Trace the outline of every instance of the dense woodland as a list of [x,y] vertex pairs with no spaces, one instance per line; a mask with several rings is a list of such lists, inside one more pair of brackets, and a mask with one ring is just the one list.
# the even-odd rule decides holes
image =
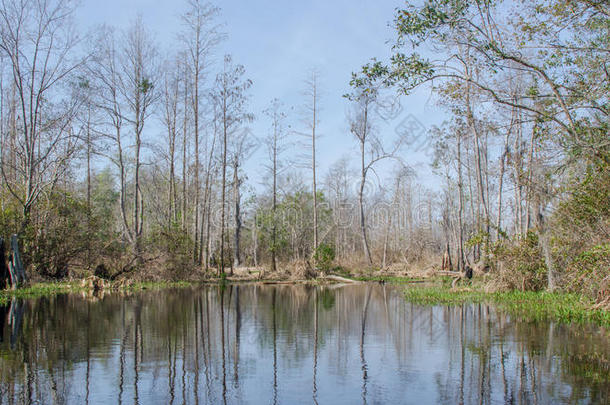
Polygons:
[[[94,273],[107,277],[184,278],[222,274],[247,265],[276,273],[299,261],[326,271],[338,265],[350,269],[424,268],[431,263],[461,272],[469,265],[486,274],[496,288],[576,291],[605,298],[610,284],[610,164],[609,107],[610,5],[602,0],[469,1],[463,0],[426,0],[397,9],[392,23],[396,34],[391,58],[353,67],[350,93],[338,101],[321,97],[323,71],[302,71],[303,104],[292,109],[275,98],[265,111],[252,111],[249,102],[251,85],[246,68],[227,55],[220,64],[211,63],[223,38],[216,5],[190,0],[171,53],[160,49],[142,19],[136,18],[126,31],[104,26],[86,34],[74,31],[74,3],[69,0],[19,0],[0,3],[0,236],[18,235],[29,277],[55,279]],[[378,130],[377,123],[387,117],[389,94],[408,104],[410,92],[422,88],[430,91],[450,119],[424,134],[433,152],[433,165],[440,187],[424,186],[403,156],[416,145],[408,131],[390,139]],[[316,142],[321,126],[319,110],[323,104],[348,102],[350,106],[345,122],[359,154],[338,160],[326,174],[316,170]],[[268,159],[256,163],[269,181],[263,188],[250,184],[244,167],[255,145],[263,143]],[[252,136],[248,126],[256,119],[269,123],[265,138]],[[286,152],[297,144],[308,163],[296,166]],[[375,169],[382,164],[388,174],[380,185]],[[163,126],[163,136],[150,129]]]

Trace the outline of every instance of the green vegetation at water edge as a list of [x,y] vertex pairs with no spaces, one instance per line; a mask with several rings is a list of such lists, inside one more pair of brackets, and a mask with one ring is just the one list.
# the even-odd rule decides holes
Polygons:
[[30,286],[14,290],[0,290],[0,305],[4,305],[8,303],[12,297],[21,298],[36,298],[64,293],[85,291],[85,288],[81,287],[80,282],[59,282],[55,283],[37,283]]
[[[83,292],[91,289],[87,287],[83,287],[81,281],[65,282],[37,283],[30,286],[14,290],[0,290],[0,305],[6,305],[12,297],[28,299],[29,298],[37,298],[61,294]],[[159,282],[139,282],[122,285],[118,284],[109,286],[107,290],[111,291],[115,290],[124,291],[135,291],[159,289],[172,288],[185,288],[193,285],[192,283],[184,281],[171,282],[167,281]]]
[[493,303],[510,314],[532,321],[550,319],[562,322],[591,322],[601,325],[610,326],[610,313],[602,309],[594,309],[592,300],[579,294],[519,291],[487,293],[479,290],[452,290],[447,287],[441,286],[427,287],[415,287],[405,290],[405,296],[408,301],[425,305],[457,305],[465,303],[477,303],[482,302]]

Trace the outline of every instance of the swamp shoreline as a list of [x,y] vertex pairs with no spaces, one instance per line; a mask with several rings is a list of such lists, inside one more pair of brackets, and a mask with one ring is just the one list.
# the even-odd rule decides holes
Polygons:
[[595,302],[583,295],[569,293],[540,291],[536,292],[524,291],[486,292],[483,284],[476,281],[463,284],[456,288],[451,286],[452,278],[441,276],[432,277],[366,276],[350,277],[344,273],[308,279],[257,278],[227,277],[218,277],[194,281],[160,281],[134,282],[125,280],[110,282],[93,277],[57,282],[39,282],[14,290],[0,290],[0,305],[8,305],[12,298],[33,299],[62,294],[79,293],[94,296],[99,293],[128,292],[177,288],[195,288],[202,285],[216,284],[220,286],[239,283],[280,284],[309,284],[313,285],[339,283],[385,283],[397,286],[404,286],[404,299],[418,305],[439,305],[443,306],[460,305],[466,303],[485,303],[492,304],[511,315],[526,321],[534,322],[544,320],[551,320],[563,323],[592,323],[604,327],[610,327],[610,312],[602,308],[596,307]]

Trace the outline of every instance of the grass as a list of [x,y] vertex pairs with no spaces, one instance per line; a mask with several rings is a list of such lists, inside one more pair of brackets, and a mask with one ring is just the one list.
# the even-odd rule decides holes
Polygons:
[[[26,299],[31,298],[37,298],[68,293],[74,293],[87,291],[90,289],[82,286],[80,280],[69,282],[47,282],[32,284],[32,285],[14,290],[0,290],[0,305],[7,305],[13,297]],[[118,286],[117,290],[126,291],[133,291],[150,290],[170,288],[185,288],[193,285],[192,283],[181,281],[176,282],[163,281],[159,282],[138,282],[122,286]]]
[[13,290],[0,290],[0,305],[6,305],[12,297],[21,298],[37,298],[45,296],[50,296],[64,293],[84,291],[79,282],[57,282],[55,283],[37,283],[26,287]]
[[453,290],[446,286],[429,286],[425,287],[413,287],[405,290],[405,296],[408,301],[424,305],[457,305],[465,303],[476,303],[485,302],[494,304],[512,315],[531,321],[544,320],[548,319],[566,323],[575,322],[590,322],[605,326],[610,326],[610,312],[600,309],[592,309],[593,302],[585,297],[575,294],[540,292],[524,292],[518,291],[487,293],[477,289],[461,289]]

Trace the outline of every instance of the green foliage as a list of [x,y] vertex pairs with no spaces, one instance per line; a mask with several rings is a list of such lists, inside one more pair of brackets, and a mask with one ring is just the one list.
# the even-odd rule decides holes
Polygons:
[[497,261],[497,267],[494,272],[494,277],[504,288],[525,291],[538,291],[544,289],[546,286],[547,271],[541,254],[538,242],[538,234],[529,231],[525,238],[521,240],[512,241],[508,240],[502,241],[496,244],[493,249],[493,253]]
[[484,293],[473,291],[452,291],[445,287],[416,287],[405,289],[405,296],[408,301],[424,305],[450,305],[461,304],[467,302],[482,302],[485,296]]
[[162,259],[166,277],[173,279],[185,278],[192,269],[193,265],[192,248],[193,244],[190,235],[186,234],[178,223],[172,223],[169,227],[165,226],[154,226],[148,234],[145,243],[145,250],[149,252],[156,252]]
[[[91,205],[90,210],[83,192],[62,190],[58,187],[38,200],[31,210],[29,222],[20,235],[23,262],[28,272],[34,271],[45,278],[60,279],[67,276],[71,267],[92,267],[110,257],[124,254],[124,246],[117,242],[117,234],[115,230],[115,211],[118,195],[114,189],[112,175],[108,169],[92,178]],[[0,233],[6,238],[11,234],[19,232],[23,222],[23,213],[17,201],[9,194],[3,194],[3,208],[0,212]]]
[[610,287],[610,243],[606,243],[601,245],[596,245],[589,249],[584,251],[571,260],[568,266],[568,277],[566,277],[565,288],[569,291],[583,292],[592,298],[597,298],[602,292]]
[[[297,258],[310,257],[313,253],[311,247],[313,243],[312,221],[313,215],[313,194],[304,186],[300,186],[295,190],[282,194],[278,201],[275,216],[268,201],[261,203],[262,208],[257,211],[255,222],[255,228],[251,232],[257,232],[258,245],[261,249],[259,256],[260,261],[268,260],[272,251],[275,251],[277,260],[287,262]],[[331,220],[331,211],[323,193],[319,192],[317,196],[318,204],[318,222],[320,230],[328,227]],[[276,232],[276,240],[273,244],[272,231],[274,224]]]
[[109,169],[105,169],[92,178],[91,203],[91,212],[95,227],[91,227],[92,233],[91,237],[95,240],[99,240],[103,243],[107,243],[117,237],[115,229],[115,216],[119,194],[115,189],[113,175]]
[[69,193],[53,192],[47,198],[44,205],[40,204],[33,212],[33,218],[22,236],[25,262],[33,267],[41,276],[57,279],[66,277],[71,263],[87,250],[89,242],[88,227],[89,216],[85,202]]
[[408,301],[424,305],[459,305],[465,303],[472,303],[487,302],[492,303],[511,314],[532,321],[550,319],[565,323],[574,322],[592,322],[601,325],[610,326],[610,314],[606,311],[592,308],[592,302],[580,295],[576,294],[537,292],[523,292],[519,291],[488,293],[478,290],[453,290],[447,287],[412,287],[405,290],[405,296]]
[[332,245],[325,243],[321,243],[315,251],[313,257],[316,267],[324,272],[328,272],[332,267],[333,262],[336,254],[335,249]]
[[139,87],[139,91],[144,94],[146,94],[152,90],[154,86],[151,80],[147,78],[144,78],[140,83],[138,87]]
[[590,165],[585,172],[581,180],[577,177],[569,189],[566,198],[558,207],[553,216],[554,226],[553,233],[556,241],[558,261],[565,270],[564,285],[568,291],[576,291],[585,293],[592,298],[597,298],[600,292],[610,287],[610,245],[608,241],[610,233],[610,165],[602,162],[597,165]]
[[475,246],[483,244],[489,238],[489,234],[488,233],[483,231],[479,231],[479,232],[475,234],[471,237],[465,242],[465,247],[467,248],[471,248]]
[[[254,225],[256,229],[260,246],[266,246],[268,253],[275,252],[277,257],[286,252],[288,245],[288,230],[281,220],[283,213],[282,206],[279,206],[275,213],[271,208],[265,209],[259,209],[256,216]],[[275,227],[275,242],[272,236],[274,225]]]

